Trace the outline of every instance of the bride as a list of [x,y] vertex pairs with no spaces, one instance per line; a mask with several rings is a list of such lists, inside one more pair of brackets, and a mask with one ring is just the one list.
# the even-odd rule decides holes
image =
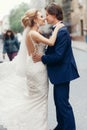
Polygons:
[[18,54],[14,59],[13,61],[9,62],[2,63],[0,66],[0,126],[2,126],[8,130],[48,130],[47,114],[48,106],[48,80],[46,67],[42,62],[34,63],[32,59],[32,54],[35,53],[39,53],[43,54],[44,53],[45,45],[47,45],[51,46],[55,43],[56,37],[58,31],[63,25],[64,24],[57,25],[51,37],[48,39],[42,36],[39,32],[39,26],[41,26],[45,24],[45,20],[42,15],[41,12],[35,9],[29,9],[25,14],[22,19],[22,23],[24,27],[23,37],[22,40],[20,49]]

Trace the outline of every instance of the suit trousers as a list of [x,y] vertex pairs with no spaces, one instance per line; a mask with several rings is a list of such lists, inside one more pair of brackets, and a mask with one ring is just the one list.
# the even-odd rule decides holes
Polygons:
[[59,84],[55,85],[54,86],[54,100],[56,108],[56,116],[58,124],[56,127],[56,130],[76,130],[75,121],[73,111],[71,106],[69,102],[69,93],[70,85],[69,87],[70,83],[71,82],[66,82],[64,83]]

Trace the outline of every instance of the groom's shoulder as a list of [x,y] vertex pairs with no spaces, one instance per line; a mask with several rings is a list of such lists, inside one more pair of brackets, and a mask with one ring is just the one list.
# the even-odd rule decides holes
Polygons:
[[59,32],[63,32],[61,31],[67,32],[68,31],[66,26],[62,27],[59,29]]
[[60,28],[58,32],[58,34],[61,34],[59,35],[64,34],[66,34],[64,33],[69,34],[69,32],[66,26],[65,26],[61,28]]

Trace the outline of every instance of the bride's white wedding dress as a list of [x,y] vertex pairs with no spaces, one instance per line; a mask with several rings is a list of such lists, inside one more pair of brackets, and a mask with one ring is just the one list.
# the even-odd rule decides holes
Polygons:
[[[48,123],[47,119],[48,113],[47,115],[48,107],[48,83],[46,67],[42,62],[34,63],[31,56],[27,56],[26,59],[26,72],[25,76],[20,76],[17,72],[15,68],[15,62],[3,63],[0,65],[1,69],[0,67],[1,74],[0,72],[0,125],[3,125],[4,128],[7,128],[7,130],[48,130]],[[36,45],[39,53],[44,53],[44,48],[43,44],[38,44]],[[20,68],[22,64],[20,62]]]

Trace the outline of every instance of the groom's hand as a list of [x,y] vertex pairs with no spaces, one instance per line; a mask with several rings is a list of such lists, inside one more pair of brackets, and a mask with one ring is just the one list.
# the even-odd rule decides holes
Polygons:
[[32,58],[34,62],[35,63],[41,61],[41,59],[42,55],[40,54],[34,53],[32,56]]

